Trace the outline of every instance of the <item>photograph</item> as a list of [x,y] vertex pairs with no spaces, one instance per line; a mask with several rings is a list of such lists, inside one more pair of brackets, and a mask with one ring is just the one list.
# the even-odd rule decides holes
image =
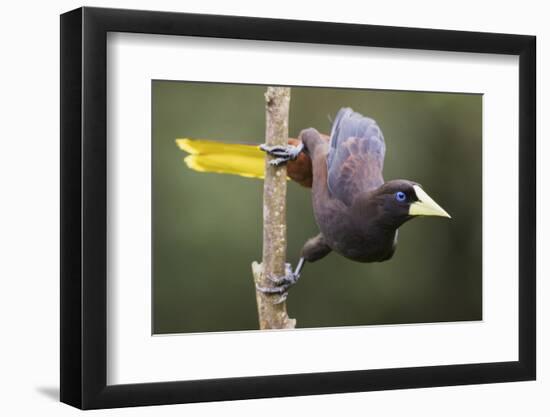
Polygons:
[[[459,8],[448,22],[414,10],[403,20],[388,6],[385,16],[339,7],[328,14],[293,3],[292,13],[238,9],[157,10],[84,6],[62,10],[56,42],[58,62],[49,68],[57,83],[35,81],[36,87],[59,87],[60,106],[41,106],[59,131],[60,147],[51,147],[41,133],[34,142],[58,153],[57,159],[40,150],[5,153],[38,157],[39,163],[15,163],[9,178],[31,166],[59,164],[58,189],[52,207],[59,223],[59,281],[48,298],[43,287],[34,298],[59,302],[59,307],[28,315],[24,343],[35,347],[40,331],[51,336],[50,349],[37,356],[33,375],[14,368],[12,374],[37,384],[36,398],[50,396],[57,385],[59,401],[81,410],[126,407],[144,413],[159,404],[169,414],[210,401],[213,413],[234,404],[237,414],[270,414],[268,399],[277,399],[277,414],[300,408],[318,411],[352,409],[398,414],[419,410],[425,415],[458,403],[457,413],[468,413],[467,404],[490,415],[494,410],[534,415],[543,403],[536,344],[545,334],[537,331],[538,208],[537,115],[540,36],[544,18],[522,19],[530,13],[502,11],[503,21],[494,20],[489,6],[471,18],[470,8]],[[22,187],[34,202],[15,205],[34,212],[46,187],[36,187],[46,170]],[[16,268],[29,264],[28,237],[14,221],[14,234],[26,250]],[[29,142],[16,133],[31,120],[27,110],[8,141],[29,148]],[[14,408],[32,402],[26,393],[12,400]],[[337,406],[318,406],[324,397]],[[38,54],[47,48],[25,48]],[[30,36],[33,45],[43,37]]]
[[[152,335],[216,332],[249,331],[275,327],[262,324],[262,302],[293,318],[288,328],[304,329],[352,326],[402,325],[483,320],[482,285],[482,94],[435,91],[412,91],[306,86],[276,86],[154,79],[151,86],[152,101]],[[270,105],[269,89],[286,91],[285,144],[266,144],[266,112]],[[282,213],[270,213],[266,202],[273,190],[267,186],[269,169],[275,179],[285,172]],[[258,280],[255,270],[265,257],[283,259],[285,267]],[[267,227],[280,227],[285,241],[275,246]],[[264,224],[266,214],[275,216],[280,224]]]

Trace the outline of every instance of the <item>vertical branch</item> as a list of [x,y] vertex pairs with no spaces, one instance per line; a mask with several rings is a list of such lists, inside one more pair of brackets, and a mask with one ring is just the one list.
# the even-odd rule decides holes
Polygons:
[[[269,161],[272,157],[266,154],[265,177],[263,199],[263,244],[262,265],[254,262],[252,266],[255,284],[261,287],[269,287],[273,285],[267,276],[279,277],[285,275],[286,247],[286,165],[275,167],[270,165]],[[265,97],[266,101],[266,144],[270,146],[279,145],[286,145],[288,141],[288,119],[290,99],[290,88],[278,87],[268,87]],[[288,317],[285,301],[274,305],[279,296],[266,294],[256,291],[260,329],[271,329],[294,328],[297,321]]]

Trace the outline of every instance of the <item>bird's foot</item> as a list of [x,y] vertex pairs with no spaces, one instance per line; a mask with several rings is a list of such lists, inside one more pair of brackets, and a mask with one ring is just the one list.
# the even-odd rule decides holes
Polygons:
[[270,159],[269,164],[273,166],[280,166],[286,163],[291,160],[296,160],[301,152],[303,151],[304,147],[303,143],[296,146],[290,145],[282,145],[271,146],[264,144],[260,144],[260,149],[265,152],[275,158],[271,160]]
[[286,262],[285,267],[285,275],[279,276],[266,275],[266,278],[274,285],[267,287],[263,287],[256,284],[256,290],[266,294],[274,295],[279,294],[279,298],[273,304],[278,304],[285,301],[288,296],[288,289],[292,286],[297,282],[300,275],[297,273],[293,272],[290,264]]

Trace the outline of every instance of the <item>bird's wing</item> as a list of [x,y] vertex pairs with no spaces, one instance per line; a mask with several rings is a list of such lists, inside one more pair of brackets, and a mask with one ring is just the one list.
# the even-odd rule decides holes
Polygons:
[[349,108],[341,108],[333,123],[331,132],[329,153],[327,158],[328,176],[328,186],[331,196],[340,200],[349,206],[357,194],[377,188],[383,184],[382,172],[385,153],[385,144],[382,132],[374,120],[355,112]]

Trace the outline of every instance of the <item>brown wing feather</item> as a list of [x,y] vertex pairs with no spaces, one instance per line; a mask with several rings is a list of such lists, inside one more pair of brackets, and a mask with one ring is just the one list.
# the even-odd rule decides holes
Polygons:
[[382,175],[385,152],[385,145],[382,132],[374,120],[354,112],[350,109],[345,108],[340,110],[334,121],[330,141],[331,145],[327,161],[328,167],[328,187],[332,197],[339,199],[347,205],[351,205],[354,199],[359,193],[371,190],[382,185],[384,181]]
[[329,174],[329,181],[331,192],[349,206],[351,204],[355,196],[362,192],[377,188],[382,185],[384,181],[382,175],[382,163],[378,155],[372,153],[364,148],[368,145],[364,138],[350,137],[341,143],[339,151],[341,159],[341,162],[331,167]]

